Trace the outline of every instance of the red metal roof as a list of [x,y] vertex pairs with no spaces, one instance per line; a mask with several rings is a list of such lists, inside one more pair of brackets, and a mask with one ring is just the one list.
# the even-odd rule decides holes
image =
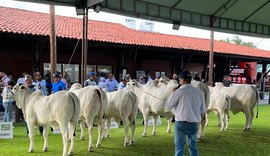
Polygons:
[[[146,46],[162,47],[169,48],[188,49],[209,52],[209,39],[204,39],[163,34],[148,32],[139,31],[128,28],[120,24],[113,23],[107,22],[93,21],[89,21],[89,34],[88,36],[90,40],[97,41],[115,43],[135,45]],[[45,36],[49,36],[49,14],[40,13],[12,8],[0,7],[0,32],[4,32],[20,34],[38,35]],[[270,51],[263,50],[251,48],[234,44],[227,43],[222,41],[214,41],[214,51],[218,53],[230,54],[248,56],[267,58],[270,58]],[[56,16],[56,32],[58,37],[78,39],[81,38],[82,24],[82,20],[78,18],[67,17],[61,16]]]

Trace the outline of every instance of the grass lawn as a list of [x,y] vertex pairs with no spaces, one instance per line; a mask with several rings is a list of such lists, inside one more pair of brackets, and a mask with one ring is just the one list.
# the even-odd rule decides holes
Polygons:
[[[212,113],[210,117],[209,127],[205,128],[205,139],[198,142],[200,154],[202,156],[265,156],[270,155],[270,105],[259,106],[259,118],[254,118],[253,126],[250,132],[243,132],[245,117],[243,113],[240,113],[236,115],[231,115],[229,124],[230,126],[229,130],[224,132],[220,132],[218,127],[216,127],[217,118]],[[174,145],[173,143],[174,133],[166,134],[166,120],[162,120],[162,125],[157,127],[157,136],[151,136],[151,131],[152,127],[149,127],[147,137],[142,137],[143,127],[140,123],[142,122],[142,118],[138,117],[135,145],[130,147],[123,147],[124,133],[123,127],[111,130],[111,138],[102,141],[102,146],[99,148],[94,148],[94,152],[91,153],[92,156],[98,155],[115,156],[121,155],[134,156],[145,156],[149,155],[160,156],[170,156],[174,155]],[[34,156],[38,155],[47,156],[62,155],[62,140],[61,135],[49,134],[49,151],[45,153],[42,151],[43,143],[43,137],[40,136],[38,131],[36,128],[35,145],[34,153],[28,153],[29,141],[28,137],[26,137],[25,127],[21,124],[16,124],[14,130],[14,139],[6,140],[0,140],[0,156],[14,156],[27,155]],[[86,140],[80,141],[77,134],[74,155],[91,155],[87,152],[88,144],[88,135],[86,134]],[[94,132],[94,144],[96,143],[97,137],[97,130],[95,127]],[[86,129],[84,133],[87,133]]]

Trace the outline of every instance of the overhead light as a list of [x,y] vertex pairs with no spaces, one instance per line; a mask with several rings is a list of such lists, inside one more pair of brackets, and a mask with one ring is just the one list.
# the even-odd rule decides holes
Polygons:
[[181,22],[174,22],[173,25],[172,29],[175,30],[179,30],[180,26],[181,26]]
[[76,6],[76,11],[77,15],[84,15],[84,8],[77,8]]
[[97,13],[99,13],[101,9],[101,6],[98,4],[94,6],[94,11]]

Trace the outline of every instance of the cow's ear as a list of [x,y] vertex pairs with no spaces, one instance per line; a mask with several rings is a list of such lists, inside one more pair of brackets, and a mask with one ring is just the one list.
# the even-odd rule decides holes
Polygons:
[[26,86],[22,85],[21,88],[22,89],[26,89]]

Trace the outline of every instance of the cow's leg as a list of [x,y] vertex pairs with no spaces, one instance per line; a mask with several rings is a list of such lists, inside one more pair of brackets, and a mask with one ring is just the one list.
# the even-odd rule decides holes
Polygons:
[[48,135],[49,125],[45,125],[47,126],[43,126],[43,131],[44,143],[43,150],[44,152],[48,151]]
[[252,117],[250,110],[246,110],[244,111],[245,113],[246,118],[246,122],[245,126],[244,131],[248,131],[249,129],[250,122]]
[[30,152],[30,153],[34,151],[34,135],[35,129],[34,128],[34,124],[30,122],[27,122],[27,124],[29,131],[30,145],[28,152]]
[[250,130],[250,128],[251,128],[254,117],[254,112],[252,107],[250,110],[250,114],[251,116],[249,120],[249,123],[247,129]]
[[103,119],[102,122],[102,127],[103,125],[102,132],[102,139],[106,139],[107,137],[107,132],[105,132],[105,123],[106,119]]
[[68,155],[68,137],[69,139],[68,134],[68,124],[66,125],[61,124],[60,127],[62,133],[63,147],[63,154],[61,155],[66,156]]
[[71,144],[69,150],[68,155],[72,155],[74,151],[75,138],[76,132],[76,128],[77,122],[72,120],[71,122],[70,120],[70,127],[69,136],[71,139]]
[[148,121],[149,113],[143,113],[144,123],[144,130],[142,136],[146,136],[147,135],[147,131]]
[[229,109],[227,109],[226,112],[226,118],[225,116],[226,120],[225,119],[226,122],[225,129],[226,131],[229,127]]
[[208,112],[205,114],[205,118],[206,122],[205,120],[205,126],[208,127],[209,120],[210,112]]
[[220,124],[221,122],[220,114],[219,112],[216,114],[218,118],[218,122],[217,125],[218,127],[222,124]]
[[132,116],[128,119],[130,120],[131,130],[131,136],[130,145],[136,144],[135,143],[135,137],[134,139],[135,135],[136,121],[136,117],[134,116]]
[[153,116],[153,126],[152,135],[154,135],[155,137],[156,133],[156,128],[158,116],[154,115]]
[[167,126],[167,133],[170,133],[171,131],[171,126],[172,118],[169,118],[167,121],[168,125]]
[[202,116],[202,117],[199,128],[200,130],[198,136],[197,134],[198,138],[203,139],[204,135],[204,131],[206,122],[206,119],[205,112]]
[[92,138],[93,134],[93,119],[88,119],[90,120],[86,121],[88,127],[89,141],[88,151],[91,152],[93,149],[93,136]]
[[103,133],[102,135],[103,129],[103,115],[100,115],[98,118],[98,138],[97,142],[96,147],[99,147],[101,144],[101,140]]
[[221,122],[220,121],[221,125],[220,131],[224,131],[224,126],[225,122],[226,118],[225,120],[225,115],[223,111],[221,110],[219,110],[220,114]]
[[110,130],[111,122],[111,118],[108,118],[107,123],[107,130],[106,137],[109,138],[110,136]]
[[81,133],[80,138],[81,140],[85,140],[84,130],[85,128],[85,122],[82,120],[81,119],[80,125]]
[[127,117],[123,117],[122,119],[125,132],[124,146],[127,147],[129,145],[128,134],[128,127],[129,129],[128,118]]

